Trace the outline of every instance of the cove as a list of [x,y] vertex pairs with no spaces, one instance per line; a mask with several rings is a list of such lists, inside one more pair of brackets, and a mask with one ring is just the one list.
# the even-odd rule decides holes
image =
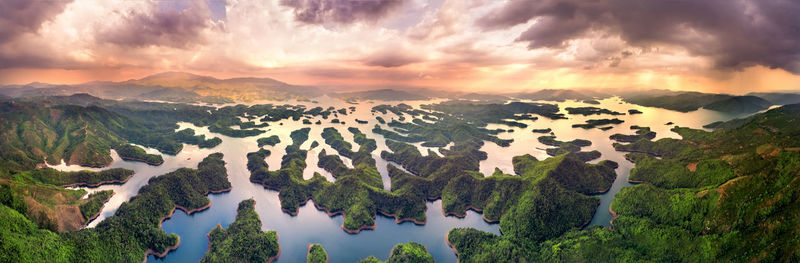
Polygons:
[[[297,216],[292,216],[281,211],[277,193],[249,181],[249,172],[246,168],[246,154],[258,150],[256,139],[276,134],[282,140],[278,145],[265,147],[273,153],[266,158],[270,170],[278,169],[286,147],[291,141],[289,134],[294,130],[310,126],[309,139],[300,147],[309,151],[304,177],[309,178],[317,171],[331,181],[335,180],[331,175],[316,166],[318,153],[324,149],[329,154],[336,154],[319,135],[325,127],[334,127],[358,150],[347,127],[357,127],[377,142],[378,149],[372,153],[384,183],[384,189],[392,189],[385,167],[393,164],[380,158],[380,151],[388,150],[383,136],[370,132],[377,123],[374,118],[379,115],[388,121],[402,117],[391,113],[383,114],[371,112],[371,107],[380,104],[397,104],[402,102],[382,102],[353,105],[336,100],[321,99],[319,104],[306,102],[288,102],[287,104],[302,104],[309,108],[317,107],[356,108],[354,112],[337,116],[344,124],[333,124],[329,119],[315,118],[311,122],[322,121],[321,125],[304,125],[299,121],[285,120],[270,122],[270,126],[262,128],[267,133],[247,138],[235,138],[209,132],[207,128],[180,122],[180,129],[190,128],[209,137],[220,137],[223,143],[211,149],[200,149],[186,144],[182,152],[174,156],[164,155],[165,163],[160,166],[150,166],[146,164],[119,160],[115,154],[115,162],[110,166],[133,169],[137,173],[124,185],[110,185],[86,189],[90,191],[110,189],[115,191],[115,196],[103,209],[101,217],[91,222],[90,227],[114,213],[121,203],[127,201],[152,177],[172,171],[180,167],[195,167],[202,158],[213,152],[222,152],[233,188],[231,192],[209,195],[212,204],[209,209],[188,215],[177,210],[172,218],[163,222],[163,229],[168,233],[175,233],[182,237],[180,247],[162,259],[149,256],[150,261],[196,262],[206,253],[208,241],[206,234],[219,223],[224,227],[233,222],[239,201],[253,197],[256,201],[256,209],[262,220],[264,230],[276,230],[280,236],[281,254],[279,261],[288,262],[305,260],[306,247],[310,243],[321,243],[327,250],[332,262],[354,262],[371,255],[385,260],[394,244],[412,241],[423,243],[438,262],[456,262],[456,257],[444,241],[445,234],[455,227],[468,227],[499,234],[498,225],[486,223],[478,212],[468,211],[466,218],[446,217],[442,215],[441,201],[427,202],[427,224],[419,226],[409,222],[398,224],[393,219],[378,215],[376,219],[377,229],[350,235],[339,229],[344,219],[340,216],[330,217],[310,204],[301,207]],[[582,150],[599,150],[602,155],[600,160],[608,159],[619,163],[618,176],[608,192],[596,195],[602,200],[590,225],[608,225],[611,217],[608,208],[614,197],[621,189],[630,185],[626,179],[634,165],[623,158],[625,153],[615,151],[608,136],[615,133],[631,134],[630,125],[648,126],[657,133],[656,139],[678,136],[669,130],[674,126],[700,128],[707,123],[739,117],[705,110],[684,113],[661,109],[643,107],[622,102],[619,98],[600,99],[601,105],[589,105],[575,100],[557,103],[564,114],[566,107],[595,106],[621,112],[637,108],[643,114],[615,116],[626,121],[607,130],[572,128],[572,124],[582,123],[589,119],[607,118],[607,115],[567,115],[568,120],[552,120],[540,117],[537,121],[524,120],[528,127],[522,128],[491,124],[488,128],[514,129],[514,132],[499,133],[500,138],[514,140],[509,147],[500,147],[488,141],[480,150],[487,152],[488,159],[480,162],[480,171],[489,176],[496,167],[506,173],[513,174],[512,158],[517,155],[530,154],[541,160],[549,157],[543,150],[548,147],[538,142],[537,138],[543,134],[532,133],[532,129],[551,128],[558,140],[587,139],[593,143]],[[424,156],[429,149],[438,154],[438,148],[424,147],[419,144],[414,144]],[[436,101],[404,102],[418,109],[420,104],[436,103]],[[62,170],[77,168],[63,165],[55,167]],[[351,160],[341,157],[345,164],[352,167]],[[366,124],[357,123],[354,119],[369,120]],[[320,145],[311,149],[310,144],[316,140]],[[384,129],[393,129],[384,124],[378,124]],[[150,153],[155,153],[155,149],[145,149]],[[413,117],[403,114],[407,121]],[[664,125],[671,120],[675,125]]]

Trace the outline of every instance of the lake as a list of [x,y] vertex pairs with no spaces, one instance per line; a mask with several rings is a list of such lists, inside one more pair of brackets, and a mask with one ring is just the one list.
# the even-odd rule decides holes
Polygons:
[[[337,153],[320,138],[324,127],[335,127],[356,151],[358,147],[347,127],[356,127],[376,141],[378,149],[372,153],[387,190],[391,188],[386,165],[396,165],[380,158],[380,152],[388,149],[382,136],[370,132],[377,123],[375,116],[382,116],[387,122],[400,117],[390,112],[386,114],[372,113],[371,108],[376,105],[405,103],[417,108],[422,104],[436,103],[442,100],[420,101],[380,101],[349,104],[337,99],[322,97],[313,102],[255,102],[250,104],[268,103],[329,107],[343,108],[356,107],[355,112],[337,116],[344,124],[335,124],[319,116],[311,121],[322,120],[322,125],[305,125],[300,121],[285,120],[269,123],[263,135],[246,138],[234,138],[209,132],[206,127],[197,127],[188,123],[179,123],[180,129],[190,128],[209,137],[220,137],[223,143],[211,149],[203,149],[185,144],[183,151],[174,156],[164,155],[164,164],[156,166],[122,160],[112,151],[114,161],[110,167],[122,167],[137,171],[129,181],[120,185],[106,185],[95,188],[85,188],[88,192],[113,189],[115,194],[103,209],[100,216],[88,225],[92,227],[115,212],[120,204],[130,199],[151,177],[167,173],[181,167],[195,167],[206,155],[222,151],[233,189],[229,192],[209,195],[212,205],[209,209],[188,215],[177,209],[172,218],[164,221],[162,228],[168,233],[175,233],[181,237],[180,247],[161,260],[150,255],[148,261],[197,262],[204,256],[208,244],[207,233],[217,225],[225,227],[234,221],[237,207],[241,200],[252,198],[256,199],[256,209],[262,220],[262,229],[278,231],[281,252],[278,262],[296,262],[305,260],[307,245],[311,243],[321,243],[327,251],[331,262],[354,262],[372,255],[383,260],[387,259],[393,245],[413,241],[423,244],[438,262],[456,262],[456,256],[445,242],[445,236],[453,227],[468,227],[499,234],[499,225],[485,222],[479,213],[468,211],[465,218],[447,217],[443,215],[440,200],[427,203],[427,223],[421,226],[408,222],[397,224],[394,219],[377,215],[376,229],[362,231],[358,234],[347,234],[340,227],[343,221],[342,216],[329,217],[325,212],[318,210],[310,203],[300,208],[297,217],[281,211],[277,192],[250,182],[246,154],[258,150],[256,139],[277,134],[282,141],[274,146],[264,146],[273,153],[266,159],[270,170],[278,170],[286,146],[292,142],[289,135],[292,131],[305,127],[311,127],[309,138],[300,149],[309,149],[313,141],[321,144],[308,152],[304,178],[309,178],[317,171],[330,181],[335,180],[330,174],[317,167],[317,154],[324,148],[328,154]],[[523,120],[529,127],[521,128],[490,124],[488,128],[515,129],[501,134],[497,137],[515,140],[509,147],[500,147],[489,141],[480,149],[488,153],[488,159],[480,162],[480,171],[487,176],[491,175],[496,167],[507,173],[513,174],[512,158],[517,155],[530,154],[541,160],[548,157],[544,150],[549,147],[538,142],[537,138],[544,134],[532,133],[532,129],[551,128],[558,140],[586,139],[592,141],[592,145],[582,150],[598,150],[603,154],[598,161],[608,159],[620,164],[617,178],[608,192],[597,195],[602,201],[590,225],[608,225],[611,218],[608,208],[615,195],[620,189],[632,185],[626,181],[634,165],[624,159],[624,153],[615,151],[609,136],[615,133],[632,134],[631,125],[647,126],[657,133],[656,139],[668,137],[679,138],[669,129],[675,126],[698,128],[711,122],[741,117],[702,109],[687,113],[645,107],[624,103],[618,98],[599,99],[600,105],[591,105],[576,101],[555,102],[540,101],[546,103],[557,103],[564,114],[566,107],[593,106],[626,113],[630,109],[639,109],[643,114],[614,116],[606,115],[567,115],[568,120],[552,120],[541,117],[535,121]],[[600,118],[618,118],[625,121],[609,130],[572,128],[572,124]],[[88,168],[63,165],[50,166],[62,170],[79,170]],[[422,153],[426,155],[429,149],[438,154],[438,148],[425,147],[415,143]],[[346,165],[353,167],[350,159],[340,156]],[[359,124],[354,119],[367,120],[367,124]],[[155,149],[145,148],[148,153],[158,153]],[[258,124],[261,116],[252,116]],[[385,124],[379,124],[385,129],[393,130]],[[407,122],[413,117],[406,115]],[[675,125],[664,125],[672,121]]]

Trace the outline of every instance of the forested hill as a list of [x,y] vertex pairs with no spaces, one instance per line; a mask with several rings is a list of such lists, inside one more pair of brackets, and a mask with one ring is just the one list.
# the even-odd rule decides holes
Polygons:
[[636,168],[631,172],[630,181],[641,182],[636,186],[624,188],[610,206],[616,216],[611,229],[598,227],[582,231],[574,230],[540,243],[518,235],[507,235],[499,236],[471,229],[455,229],[450,232],[449,240],[458,252],[460,262],[510,261],[515,262],[630,262],[800,262],[800,205],[800,136],[800,103],[774,109],[743,121],[735,120],[726,129],[710,132],[677,127],[672,130],[682,135],[683,139],[662,139],[654,142],[644,136],[634,143],[614,145],[620,151],[630,151],[628,158],[636,162]]

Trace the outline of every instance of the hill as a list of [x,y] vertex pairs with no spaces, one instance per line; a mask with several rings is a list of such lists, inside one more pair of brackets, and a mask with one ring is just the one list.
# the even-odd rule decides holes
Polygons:
[[428,97],[417,93],[412,93],[404,91],[391,89],[380,89],[376,90],[362,91],[357,92],[339,93],[332,95],[335,97],[344,99],[359,100],[385,100],[389,101],[402,100],[423,100],[428,99]]
[[769,108],[773,103],[762,98],[754,96],[737,96],[713,102],[704,106],[702,108],[718,111],[732,113],[751,113],[760,111]]
[[556,101],[573,100],[585,100],[592,99],[596,97],[606,97],[609,95],[587,90],[576,91],[578,90],[560,89],[544,89],[538,91],[525,93],[521,93],[513,94],[512,96],[519,99],[540,100]]
[[176,102],[193,102],[224,103],[236,101],[304,99],[323,95],[320,91],[313,87],[293,85],[269,78],[239,78],[221,79],[181,72],[166,72],[148,76],[140,79],[136,79],[120,82],[99,81],[73,85],[56,85],[41,83],[33,83],[25,85],[8,85],[0,88],[0,95],[13,97],[56,96],[70,95],[78,93],[86,93],[95,96],[108,99],[124,99],[157,100]]
[[747,95],[759,97],[768,101],[775,105],[784,105],[791,104],[800,103],[800,94],[796,93],[788,93],[766,92],[755,92],[753,93],[748,93]]

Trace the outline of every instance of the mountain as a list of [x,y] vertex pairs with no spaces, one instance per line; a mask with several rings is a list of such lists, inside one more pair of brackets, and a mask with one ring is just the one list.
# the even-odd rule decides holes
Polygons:
[[342,93],[338,93],[332,96],[339,98],[345,99],[366,100],[386,100],[390,101],[395,100],[424,100],[429,98],[426,96],[404,91],[391,89],[379,89],[377,90],[373,90],[354,92]]
[[745,96],[736,96],[725,94],[718,94],[695,92],[656,90],[652,92],[636,92],[623,95],[623,100],[627,102],[644,106],[661,108],[684,112],[694,111],[700,108],[729,113],[751,113],[763,110],[768,108],[775,103],[760,97],[751,95]]
[[673,92],[667,93],[659,92],[655,94],[637,93],[624,97],[623,100],[627,102],[644,106],[661,108],[684,112],[688,112],[696,110],[711,103],[731,98],[731,95],[702,93],[698,92]]
[[596,97],[606,97],[609,95],[589,90],[584,90],[576,91],[578,90],[560,89],[544,89],[538,91],[525,93],[521,93],[513,94],[512,96],[520,99],[539,100],[559,101],[570,100],[583,100],[592,99]]
[[458,99],[467,100],[488,101],[504,102],[510,99],[510,98],[506,96],[493,94],[479,93],[467,93],[469,94],[462,95],[458,97]]
[[791,104],[800,103],[800,94],[796,93],[786,93],[768,92],[770,93],[763,92],[759,93],[755,92],[753,93],[749,93],[746,95],[756,96],[771,102],[772,104],[777,105],[786,105]]
[[137,79],[120,82],[97,81],[73,85],[56,85],[40,83],[32,83],[24,85],[8,85],[0,88],[0,95],[12,97],[60,96],[84,93],[107,99],[127,99],[160,100],[174,102],[194,102],[223,103],[237,101],[272,100],[305,99],[322,95],[320,91],[314,87],[293,85],[269,78],[241,78],[221,79],[181,72],[165,72]]
[[718,111],[732,113],[751,113],[760,111],[769,108],[773,103],[762,98],[754,96],[737,96],[713,102],[704,106],[702,108]]

